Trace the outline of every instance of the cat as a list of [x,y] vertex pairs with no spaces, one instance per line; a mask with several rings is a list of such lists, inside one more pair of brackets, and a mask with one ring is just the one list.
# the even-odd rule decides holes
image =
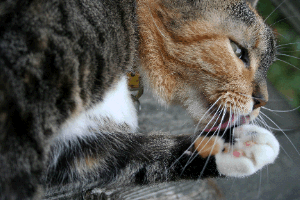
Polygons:
[[[258,1],[242,0],[102,0],[80,0],[74,1],[50,0],[46,1],[34,0],[7,0],[0,3],[1,30],[0,34],[0,199],[41,199],[48,188],[81,188],[88,185],[97,185],[97,187],[119,187],[136,184],[147,184],[164,181],[222,176],[244,177],[253,174],[266,165],[274,162],[279,152],[279,144],[273,134],[264,128],[249,124],[258,114],[261,106],[267,104],[266,71],[275,58],[276,48],[276,40],[272,31],[254,9]],[[165,105],[180,104],[187,110],[197,125],[197,132],[178,136],[162,133],[138,134],[137,113],[127,85],[127,72],[140,73],[145,86],[151,88],[158,100]]]

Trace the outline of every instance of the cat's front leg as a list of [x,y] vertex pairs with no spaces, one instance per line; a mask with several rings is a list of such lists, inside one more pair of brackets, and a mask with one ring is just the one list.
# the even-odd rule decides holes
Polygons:
[[[222,137],[216,136],[200,136],[193,140],[192,135],[169,135],[162,133],[142,134],[122,133],[118,132],[114,133],[97,133],[93,136],[85,137],[78,137],[74,141],[64,142],[59,142],[51,147],[50,157],[44,180],[49,190],[48,195],[57,189],[61,190],[68,189],[70,183],[77,187],[77,183],[80,190],[86,186],[97,181],[99,188],[108,188],[123,187],[129,185],[151,184],[166,181],[173,181],[181,179],[196,179],[210,177],[217,177],[221,175],[239,177],[253,174],[267,164],[272,163],[278,155],[279,149],[279,145],[276,139],[271,132],[259,127],[250,125],[244,125],[232,130],[235,141],[231,147]],[[220,131],[218,135],[225,133]]]
[[241,177],[250,175],[256,172],[261,169],[268,164],[273,163],[277,157],[279,153],[279,149],[280,145],[275,137],[272,133],[265,129],[254,125],[245,125],[232,129],[232,136],[234,140],[232,144],[227,143],[219,137],[214,137],[214,135],[208,143],[207,140],[209,139],[198,138],[195,143],[195,148],[202,157],[208,156],[208,155],[214,156],[218,172],[223,175],[233,177]]

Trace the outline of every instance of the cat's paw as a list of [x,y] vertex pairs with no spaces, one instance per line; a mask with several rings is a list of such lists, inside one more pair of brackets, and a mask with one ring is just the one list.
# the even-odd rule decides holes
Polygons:
[[267,130],[263,128],[253,125],[245,125],[238,127],[233,130],[235,141],[234,145],[230,145],[226,142],[223,147],[223,151],[221,151],[215,155],[217,168],[219,172],[223,175],[235,177],[241,177],[250,175],[256,172],[262,168],[266,165],[274,162],[278,155],[280,146],[277,140],[273,134]]

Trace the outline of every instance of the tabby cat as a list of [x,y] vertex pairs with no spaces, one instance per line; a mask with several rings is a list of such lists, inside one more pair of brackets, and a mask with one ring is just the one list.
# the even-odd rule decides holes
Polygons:
[[[80,188],[94,184],[100,187],[117,187],[135,184],[145,184],[163,181],[221,176],[243,177],[254,173],[275,160],[279,151],[279,145],[272,133],[260,127],[248,123],[258,115],[261,106],[265,105],[268,100],[266,84],[266,71],[275,58],[275,38],[272,31],[255,11],[256,1],[242,0],[48,0],[3,0],[0,5],[0,199],[40,199],[47,188],[67,186]],[[144,84],[152,90],[162,104],[181,104],[190,114],[197,125],[196,134],[174,136],[161,133],[139,134],[136,110],[128,89],[126,72],[140,73]]]

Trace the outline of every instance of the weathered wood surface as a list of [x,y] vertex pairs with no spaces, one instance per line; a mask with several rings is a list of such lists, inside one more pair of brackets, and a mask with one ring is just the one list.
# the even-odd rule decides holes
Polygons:
[[190,200],[198,199],[209,200],[214,200],[223,199],[222,194],[213,180],[208,179],[203,181],[184,181],[165,183],[155,184],[157,185],[145,186],[129,187],[109,189],[104,189],[94,188],[94,189],[81,192],[72,191],[64,193],[65,194],[55,195],[46,199],[48,200],[73,200],[77,199],[88,200],[126,200],[140,200],[144,199],[151,200],[173,200],[177,199]]

